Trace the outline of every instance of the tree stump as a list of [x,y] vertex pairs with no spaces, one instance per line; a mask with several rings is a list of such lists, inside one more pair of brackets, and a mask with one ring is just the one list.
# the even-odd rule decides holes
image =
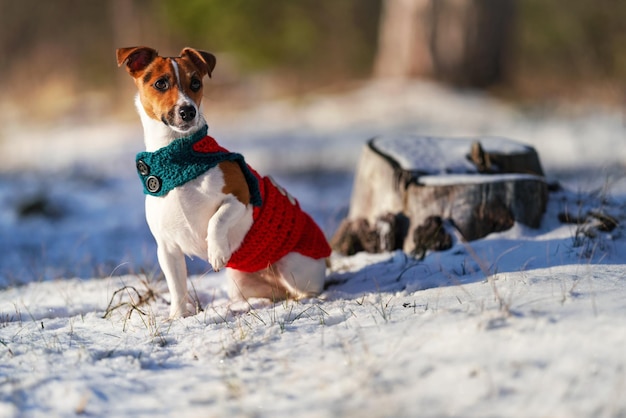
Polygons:
[[380,252],[402,248],[407,253],[422,255],[429,249],[439,250],[451,247],[451,239],[443,232],[444,220],[453,225],[465,240],[474,240],[510,228],[516,221],[532,227],[539,227],[547,202],[548,195],[547,186],[537,153],[533,148],[505,138],[444,138],[413,136],[385,136],[372,139],[365,146],[358,165],[348,214],[331,241],[333,248],[344,255],[359,251]]

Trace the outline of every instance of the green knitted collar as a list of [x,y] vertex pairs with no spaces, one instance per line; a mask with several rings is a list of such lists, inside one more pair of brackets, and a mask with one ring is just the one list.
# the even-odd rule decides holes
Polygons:
[[218,145],[216,141],[207,135],[208,127],[206,125],[193,135],[175,140],[167,146],[159,149],[154,152],[139,152],[136,157],[136,168],[144,188],[144,193],[154,196],[163,196],[173,189],[186,183],[198,177],[221,162],[230,161],[238,163],[246,179],[251,195],[251,203],[255,206],[260,206],[262,202],[257,178],[245,162],[244,157],[240,154],[230,152]]

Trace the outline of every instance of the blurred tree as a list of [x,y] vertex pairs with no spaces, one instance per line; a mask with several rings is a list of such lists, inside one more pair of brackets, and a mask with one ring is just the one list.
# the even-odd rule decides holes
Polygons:
[[256,70],[280,67],[325,79],[368,75],[372,64],[380,4],[380,0],[353,0],[331,1],[307,0],[274,0],[270,2],[252,2],[244,0],[217,1],[191,0],[184,2],[173,0],[161,1],[161,18],[172,27],[177,38],[195,46],[215,51],[227,51],[234,54],[243,69]]
[[566,7],[558,0],[524,0],[520,18],[519,35],[520,63],[525,71],[529,71],[554,74],[559,77],[590,77],[595,78],[602,77],[626,79],[626,4],[624,0],[597,0],[593,2],[586,0],[569,0]]
[[[548,79],[573,92],[598,80],[620,87],[626,79],[626,5],[625,0],[568,0],[567,4],[557,0],[276,0],[261,2],[242,0],[112,0],[107,2],[76,0],[0,0],[0,80],[3,92],[0,100],[20,100],[28,105],[38,101],[33,96],[41,92],[51,109],[61,109],[60,100],[66,100],[66,107],[85,107],[75,96],[90,90],[113,90],[115,79],[124,75],[116,71],[113,52],[116,47],[143,44],[152,45],[166,53],[177,53],[183,45],[203,48],[234,59],[234,68],[252,72],[279,69],[280,81],[291,79],[305,88],[370,76],[373,66],[377,75],[434,76],[457,84],[486,85],[512,70],[515,80],[527,80],[522,88],[549,91],[540,81]],[[32,94],[23,95],[24,88],[34,82],[38,88]],[[507,67],[511,50],[514,54],[513,65]],[[513,31],[515,40],[511,48],[508,37]],[[125,77],[122,86],[129,86]]]
[[38,81],[53,76],[74,74],[74,69],[80,68],[82,72],[90,72],[92,84],[102,81],[102,72],[95,64],[93,58],[102,52],[110,44],[103,35],[108,28],[109,20],[102,17],[107,15],[107,4],[103,2],[82,2],[74,0],[61,0],[49,1],[23,0],[18,2],[7,0],[0,0],[0,14],[2,21],[0,28],[0,53],[5,63],[0,68],[0,72],[12,75],[16,73],[32,80],[36,72],[39,76]]
[[433,75],[433,58],[431,52],[429,31],[431,12],[431,0],[385,0],[383,7],[380,23],[378,46],[374,70],[375,75],[382,77],[429,77]]
[[375,75],[385,77],[391,76],[396,77],[434,76],[454,84],[482,87],[501,81],[505,73],[515,17],[515,0],[384,0],[383,15],[380,23],[379,48],[375,63]]

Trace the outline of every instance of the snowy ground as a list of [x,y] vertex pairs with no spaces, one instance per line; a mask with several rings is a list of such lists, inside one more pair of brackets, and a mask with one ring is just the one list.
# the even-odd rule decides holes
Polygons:
[[[246,112],[237,119],[213,120],[206,104],[212,134],[226,147],[243,152],[251,164],[264,173],[273,173],[331,235],[349,203],[353,171],[363,143],[374,135],[403,132],[442,135],[493,135],[513,138],[536,146],[549,177],[563,182],[565,190],[553,193],[541,229],[535,230],[520,226],[469,244],[457,242],[452,249],[416,261],[400,253],[333,258],[327,290],[318,299],[269,305],[260,300],[231,306],[226,297],[223,273],[206,273],[205,263],[191,262],[192,282],[201,312],[190,318],[167,322],[167,289],[156,268],[153,243],[144,221],[141,190],[133,168],[134,153],[141,148],[139,122],[75,128],[60,126],[48,131],[5,130],[0,141],[0,398],[0,416],[179,416],[533,416],[578,417],[626,416],[626,242],[623,225],[604,233],[591,225],[559,224],[558,214],[603,211],[623,221],[626,210],[625,121],[621,113],[597,108],[576,109],[565,115],[514,109],[480,95],[452,92],[430,84],[370,84],[343,95],[314,97],[300,103],[276,102]],[[147,304],[136,306],[139,296],[154,296]]]

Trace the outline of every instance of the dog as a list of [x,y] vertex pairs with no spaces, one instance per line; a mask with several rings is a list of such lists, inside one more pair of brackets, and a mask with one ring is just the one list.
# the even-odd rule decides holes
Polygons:
[[317,224],[300,208],[299,203],[270,177],[263,177],[246,164],[242,155],[228,151],[207,134],[207,123],[201,111],[204,76],[211,77],[217,60],[212,53],[185,47],[178,57],[161,57],[155,49],[147,47],[118,48],[116,54],[118,67],[124,66],[134,81],[138,90],[135,102],[143,126],[146,151],[137,154],[136,167],[146,195],[145,208],[147,222],[157,244],[157,257],[171,296],[170,319],[195,314],[187,289],[187,270],[185,256],[200,257],[209,262],[215,271],[227,268],[229,298],[233,300],[246,300],[250,298],[267,298],[273,301],[289,298],[298,299],[317,296],[323,289],[326,271],[326,258],[332,253],[327,241]]

